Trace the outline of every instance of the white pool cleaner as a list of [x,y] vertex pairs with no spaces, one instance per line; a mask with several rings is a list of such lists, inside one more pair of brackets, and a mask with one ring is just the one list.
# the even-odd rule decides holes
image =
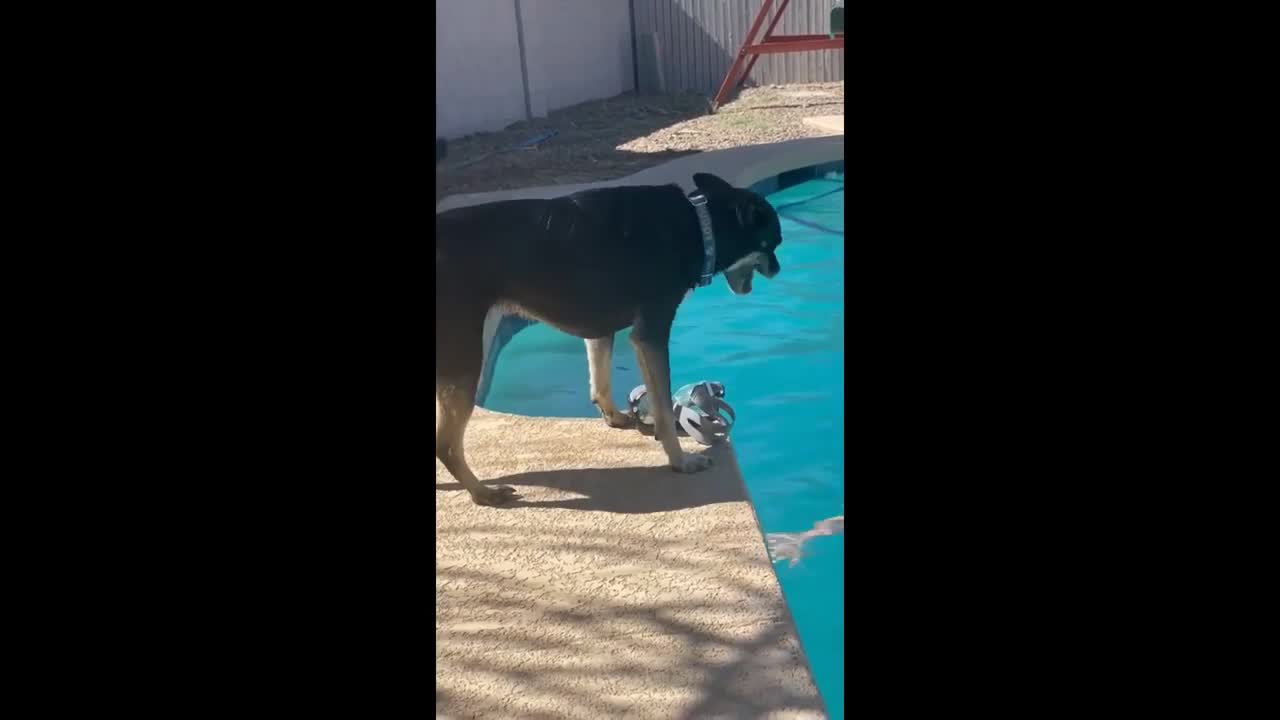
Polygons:
[[[736,418],[734,411],[724,400],[725,390],[722,382],[702,381],[681,387],[676,392],[672,400],[678,434],[691,437],[701,444],[710,446],[726,441]],[[645,385],[641,385],[630,391],[629,402],[631,413],[643,424],[653,426],[653,418]]]

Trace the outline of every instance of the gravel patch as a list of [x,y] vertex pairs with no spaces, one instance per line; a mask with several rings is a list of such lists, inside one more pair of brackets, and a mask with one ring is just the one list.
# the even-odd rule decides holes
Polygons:
[[[517,123],[499,132],[477,134],[449,142],[447,161],[436,168],[436,201],[449,194],[483,192],[532,186],[594,182],[622,177],[684,155],[710,150],[826,135],[831,132],[803,123],[805,116],[843,114],[844,84],[840,82],[748,88],[713,115],[707,114],[707,98],[698,94],[643,96],[628,94],[562,109],[530,122]],[[511,147],[547,129],[558,133],[535,149],[511,151]]]

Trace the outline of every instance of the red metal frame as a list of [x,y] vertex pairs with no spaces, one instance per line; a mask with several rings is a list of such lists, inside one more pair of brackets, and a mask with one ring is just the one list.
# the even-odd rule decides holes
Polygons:
[[[749,76],[759,55],[766,54],[798,52],[827,49],[844,49],[844,33],[838,33],[833,37],[829,35],[772,35],[773,31],[791,0],[783,0],[759,43],[754,42],[758,31],[775,0],[764,0],[736,57],[711,104],[712,113],[724,103],[735,84],[741,86]],[[738,72],[746,62],[745,67],[739,77]]]

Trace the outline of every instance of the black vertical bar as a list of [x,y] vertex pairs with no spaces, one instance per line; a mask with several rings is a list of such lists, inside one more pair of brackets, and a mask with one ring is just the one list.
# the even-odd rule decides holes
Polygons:
[[633,92],[638,95],[639,93],[639,82],[638,61],[636,20],[635,11],[635,0],[628,0],[629,8],[633,73]]
[[514,0],[514,6],[517,29],[517,36],[520,59],[525,111],[527,120],[532,121],[531,105],[527,69],[526,51],[523,33],[523,26],[520,5],[520,0]]

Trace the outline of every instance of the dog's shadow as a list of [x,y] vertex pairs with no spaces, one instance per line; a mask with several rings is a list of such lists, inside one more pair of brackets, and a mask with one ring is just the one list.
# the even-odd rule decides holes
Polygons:
[[[714,465],[707,470],[690,474],[675,472],[666,466],[649,467],[581,468],[520,473],[483,481],[487,485],[509,485],[523,495],[521,487],[544,487],[575,494],[583,497],[540,501],[518,498],[504,505],[500,509],[533,508],[560,508],[619,513],[637,514],[672,511],[719,503],[745,501],[747,497],[731,452],[717,446],[700,453],[712,457]],[[465,491],[457,482],[436,483],[436,491]]]

